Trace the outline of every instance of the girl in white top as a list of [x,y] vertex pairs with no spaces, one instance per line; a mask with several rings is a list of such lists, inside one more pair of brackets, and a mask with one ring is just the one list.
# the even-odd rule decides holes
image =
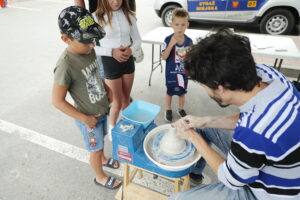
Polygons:
[[133,12],[129,10],[128,2],[124,0],[102,0],[98,2],[98,6],[95,14],[99,24],[104,28],[106,35],[100,42],[100,46],[96,46],[96,53],[101,56],[104,69],[105,82],[111,91],[112,95],[112,106],[109,113],[110,123],[110,130],[116,123],[121,109],[125,109],[129,104],[130,93],[133,86],[135,66],[132,54],[141,46],[141,38],[136,25],[136,19]]

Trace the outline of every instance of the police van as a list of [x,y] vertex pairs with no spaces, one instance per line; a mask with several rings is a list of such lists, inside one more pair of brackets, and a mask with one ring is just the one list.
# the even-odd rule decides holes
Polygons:
[[290,34],[291,32],[299,22],[300,6],[300,0],[155,0],[154,8],[158,16],[161,17],[162,21],[165,26],[169,26],[171,24],[172,16],[172,12],[175,8],[180,7],[185,8],[189,13],[191,21],[202,21],[225,22],[237,24],[258,24],[262,33],[278,35],[281,34]]

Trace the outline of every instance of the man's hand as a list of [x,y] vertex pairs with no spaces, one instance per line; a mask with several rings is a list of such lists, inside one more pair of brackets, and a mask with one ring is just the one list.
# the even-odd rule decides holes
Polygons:
[[128,60],[130,56],[128,56],[128,51],[126,54],[125,51],[127,47],[121,47],[123,46],[116,48],[115,47],[112,51],[112,57],[117,60],[117,61],[121,63],[122,62],[126,62]]
[[86,124],[87,127],[91,129],[95,129],[97,124],[98,119],[101,115],[99,114],[97,115],[86,115],[82,122],[85,124]]
[[206,122],[207,124],[208,118],[206,117],[198,117],[190,115],[188,115],[180,119],[174,123],[175,128],[180,129],[187,130],[191,128],[205,128]]
[[207,163],[212,169],[217,176],[218,172],[219,167],[224,161],[223,157],[210,146],[204,138],[193,129],[192,128],[188,129],[184,129],[181,125],[185,123],[180,124],[176,122],[175,124],[177,136],[183,139],[190,141],[195,147],[200,155],[204,158]]
[[176,133],[179,138],[187,140],[193,143],[194,142],[193,140],[195,139],[193,139],[195,135],[193,134],[198,134],[192,129],[185,129],[187,130],[181,129],[176,129]]

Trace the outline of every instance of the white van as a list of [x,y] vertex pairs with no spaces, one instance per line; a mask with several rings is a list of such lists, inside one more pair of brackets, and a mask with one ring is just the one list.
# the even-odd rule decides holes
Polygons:
[[300,20],[300,0],[155,0],[154,8],[158,16],[162,18],[162,21],[165,26],[169,26],[171,22],[172,12],[175,8],[180,7],[185,8],[189,13],[191,21],[207,21],[222,22],[238,24],[259,24],[260,30],[263,33],[278,35],[281,34],[290,34],[296,24],[298,24]]

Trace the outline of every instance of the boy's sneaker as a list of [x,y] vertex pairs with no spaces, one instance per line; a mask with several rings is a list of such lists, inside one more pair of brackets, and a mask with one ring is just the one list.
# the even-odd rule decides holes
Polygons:
[[166,110],[165,115],[165,120],[168,122],[172,122],[172,110]]
[[184,109],[179,109],[178,108],[177,113],[180,117],[185,117],[187,115]]

